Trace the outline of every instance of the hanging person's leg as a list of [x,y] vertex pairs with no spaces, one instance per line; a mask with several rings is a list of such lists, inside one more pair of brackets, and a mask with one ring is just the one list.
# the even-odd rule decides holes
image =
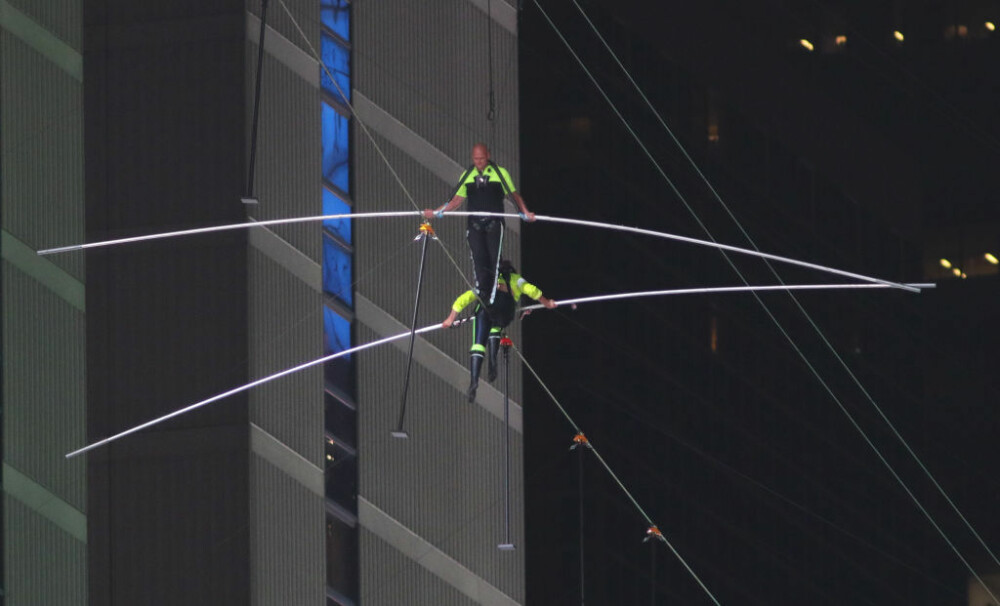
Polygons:
[[470,383],[467,394],[470,404],[475,401],[482,364],[486,353],[485,345],[491,326],[489,315],[483,305],[478,304],[473,323],[473,332],[474,340],[470,350]]

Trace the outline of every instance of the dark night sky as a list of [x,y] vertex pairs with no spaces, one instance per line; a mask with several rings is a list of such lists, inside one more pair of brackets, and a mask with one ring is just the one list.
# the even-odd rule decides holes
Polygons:
[[[799,301],[863,386],[993,550],[1000,546],[1000,465],[995,454],[995,269],[965,280],[947,279],[927,258],[971,258],[981,246],[997,248],[998,203],[991,181],[1000,153],[998,72],[990,67],[999,44],[982,29],[983,15],[1000,15],[996,2],[787,2],[768,0],[645,3],[624,0],[583,4],[761,250],[894,280],[939,281],[938,289],[918,295],[886,291],[801,295]],[[847,419],[851,415],[962,553],[982,574],[999,571],[791,301],[780,294],[762,298],[844,408],[838,406],[757,302],[745,295],[720,295],[612,303],[559,311],[545,322],[526,319],[525,354],[639,502],[723,604],[965,604],[968,571]],[[534,212],[640,226],[705,239],[681,201],[661,179],[529,0],[521,16],[522,188]],[[555,299],[626,290],[740,284],[735,272],[712,250],[604,232],[536,226],[526,228],[523,272]],[[529,604],[580,604],[580,543],[577,453],[568,451],[573,430],[526,374],[525,407]],[[665,546],[642,543],[645,521],[589,454],[584,460],[584,573],[588,604],[711,604]],[[568,0],[550,0],[543,6],[599,79],[717,240],[749,246],[629,87]],[[737,260],[751,283],[776,283],[759,261]],[[778,266],[788,283],[836,281],[827,276]],[[944,40],[946,23],[969,23],[965,39]],[[843,31],[849,42],[840,52],[824,53],[821,45]],[[719,142],[705,143],[708,122],[718,123]],[[796,41],[812,39],[820,52],[806,53]],[[891,40],[893,28],[907,32],[904,45]]]

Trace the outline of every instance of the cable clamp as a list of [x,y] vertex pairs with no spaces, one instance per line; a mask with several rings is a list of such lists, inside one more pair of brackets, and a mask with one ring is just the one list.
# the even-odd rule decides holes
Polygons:
[[574,450],[578,447],[582,446],[592,450],[592,446],[589,441],[584,434],[580,432],[573,437],[573,444],[570,448],[570,450]]
[[651,539],[657,539],[663,542],[666,542],[666,540],[662,533],[655,524],[648,528],[646,532],[646,536],[643,540],[643,542],[647,542]]
[[425,221],[419,227],[418,234],[414,237],[413,241],[418,241],[425,237],[430,237],[435,240],[437,240],[437,237],[433,228],[429,222]]

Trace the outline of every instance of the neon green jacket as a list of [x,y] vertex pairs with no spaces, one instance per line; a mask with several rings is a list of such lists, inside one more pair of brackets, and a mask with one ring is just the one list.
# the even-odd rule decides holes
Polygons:
[[[539,300],[543,293],[538,287],[528,282],[517,273],[511,273],[508,288],[516,304],[520,299],[521,295],[524,294],[537,301]],[[451,308],[456,312],[460,312],[467,306],[477,300],[474,291],[468,290],[457,298]],[[498,283],[504,283],[502,276],[498,278]]]

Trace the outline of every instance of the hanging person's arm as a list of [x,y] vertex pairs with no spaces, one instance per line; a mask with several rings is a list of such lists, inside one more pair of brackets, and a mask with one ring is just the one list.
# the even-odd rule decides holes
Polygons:
[[526,280],[518,274],[511,274],[511,280],[515,282],[518,290],[529,297],[539,302],[547,309],[552,309],[557,306],[557,302],[544,296],[539,288]]
[[453,304],[450,314],[442,323],[442,328],[449,328],[455,321],[458,314],[467,306],[471,303],[476,300],[476,295],[472,290],[468,290],[458,297]]

